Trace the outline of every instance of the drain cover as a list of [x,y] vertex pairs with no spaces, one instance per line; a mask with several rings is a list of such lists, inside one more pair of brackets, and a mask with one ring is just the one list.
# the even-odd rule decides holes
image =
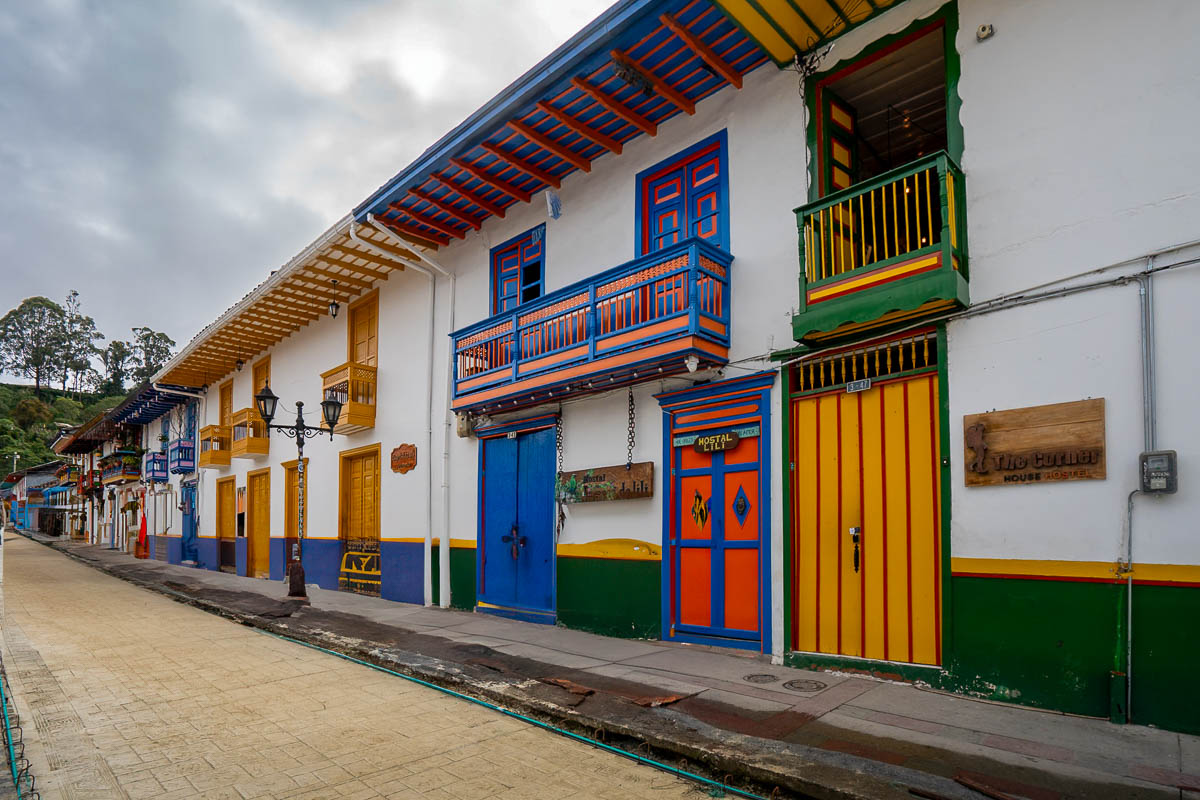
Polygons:
[[789,681],[783,683],[783,687],[793,691],[802,692],[817,692],[826,689],[828,685],[820,681],[805,679],[798,679]]
[[760,674],[752,674],[744,676],[743,680],[756,684],[764,684],[774,682],[778,680],[777,676],[770,674],[758,673]]

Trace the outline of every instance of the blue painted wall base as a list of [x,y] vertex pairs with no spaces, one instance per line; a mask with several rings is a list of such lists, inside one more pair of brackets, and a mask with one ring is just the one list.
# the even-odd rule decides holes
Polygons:
[[167,537],[167,563],[179,565],[182,560],[182,539],[179,537]]
[[248,577],[247,539],[244,537],[239,537],[235,539],[235,567],[237,576]]
[[283,580],[286,561],[286,540],[282,538],[273,537],[269,539],[269,576],[271,580]]
[[382,540],[380,544],[381,597],[388,600],[419,604],[424,604],[424,543],[419,543]]
[[217,539],[214,537],[202,537],[198,536],[196,540],[197,544],[197,565],[201,568],[215,571],[219,571],[218,548]]
[[339,589],[338,582],[342,553],[342,541],[337,539],[313,539],[305,538],[301,545],[301,558],[307,584],[317,584],[320,588],[335,590]]

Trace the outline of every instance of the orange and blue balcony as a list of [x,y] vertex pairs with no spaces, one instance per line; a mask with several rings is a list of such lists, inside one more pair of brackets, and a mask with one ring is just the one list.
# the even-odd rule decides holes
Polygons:
[[460,330],[454,333],[453,410],[486,413],[535,405],[727,362],[730,342],[730,254],[696,237],[628,262]]
[[969,304],[963,173],[947,154],[941,151],[796,209],[801,246],[800,308],[793,318],[793,338],[799,342],[821,343],[962,308]]

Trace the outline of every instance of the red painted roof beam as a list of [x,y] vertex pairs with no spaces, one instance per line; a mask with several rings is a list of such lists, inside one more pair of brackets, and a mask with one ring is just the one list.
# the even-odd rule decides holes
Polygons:
[[419,213],[411,208],[405,207],[399,203],[394,202],[389,204],[389,209],[406,215],[414,221],[432,228],[448,236],[460,239],[465,238],[465,234],[461,231],[451,226]]
[[658,94],[689,115],[695,115],[695,104],[684,95],[660,79],[634,59],[626,53],[615,49],[610,52],[610,57],[619,62],[626,62],[632,66],[649,81],[654,89]]
[[561,144],[551,139],[530,126],[514,120],[508,122],[509,127],[529,140],[563,160],[586,172],[590,172],[590,161]]
[[728,82],[738,89],[742,89],[742,76],[711,49],[669,15],[664,14],[660,16],[660,21],[686,44],[698,56],[707,63]]
[[519,171],[557,189],[561,186],[560,180],[552,174],[535,166],[512,154],[504,151],[495,145],[488,143],[482,143],[481,148]]
[[618,155],[622,154],[622,144],[587,124],[573,117],[543,101],[538,101],[536,107],[577,134],[588,139]]
[[639,129],[650,136],[655,136],[657,132],[656,124],[630,109],[603,91],[587,82],[576,77],[571,80],[572,86],[587,94],[608,110]]
[[432,177],[465,199],[489,213],[500,218],[505,218],[505,209],[488,200],[439,173],[433,173]]
[[419,189],[413,188],[408,191],[413,196],[430,204],[463,223],[478,231],[481,226],[479,221],[473,217],[468,215],[466,211],[435,197],[431,194]]
[[442,237],[438,234],[432,234],[418,229],[399,220],[386,218],[378,215],[376,219],[382,224],[387,226],[403,238],[420,245],[432,247],[436,250],[440,244],[449,244],[449,237]]
[[498,178],[491,175],[480,167],[468,163],[458,158],[451,158],[450,163],[483,182],[508,195],[526,203],[530,202],[531,193],[517,188]]

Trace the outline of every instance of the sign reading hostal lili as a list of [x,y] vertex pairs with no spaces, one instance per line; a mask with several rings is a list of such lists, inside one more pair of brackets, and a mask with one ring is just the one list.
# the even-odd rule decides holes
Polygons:
[[1103,398],[984,413],[964,416],[964,474],[966,486],[1010,485],[1106,478],[1105,435],[1105,406]]
[[643,498],[653,496],[653,462],[636,462],[627,467],[623,464],[612,466],[586,469],[559,473],[555,492],[560,503],[575,503]]
[[402,444],[391,451],[390,459],[390,463],[392,471],[404,474],[414,469],[417,464],[417,448],[415,444]]

